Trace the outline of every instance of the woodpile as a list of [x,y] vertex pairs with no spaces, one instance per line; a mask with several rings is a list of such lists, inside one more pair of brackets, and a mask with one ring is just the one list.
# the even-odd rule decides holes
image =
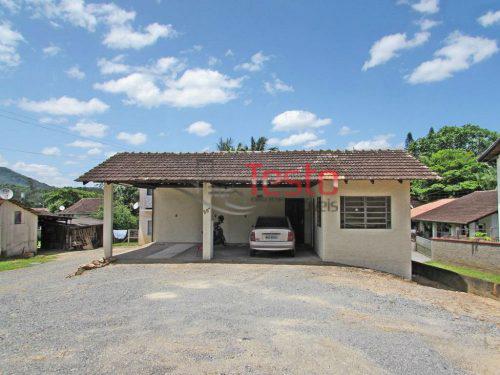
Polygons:
[[117,260],[114,256],[109,258],[102,258],[98,260],[94,260],[89,263],[79,266],[76,272],[71,274],[66,277],[69,278],[83,274],[85,271],[104,267]]

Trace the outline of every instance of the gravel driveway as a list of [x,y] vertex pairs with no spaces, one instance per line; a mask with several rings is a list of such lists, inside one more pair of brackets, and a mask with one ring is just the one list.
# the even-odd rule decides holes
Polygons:
[[495,373],[500,367],[500,302],[468,294],[430,288],[373,271],[329,266],[230,264],[116,264],[68,279],[64,276],[76,270],[76,266],[102,255],[99,250],[60,255],[56,261],[28,268],[0,273],[0,373],[101,373],[249,374],[398,373],[403,374]]

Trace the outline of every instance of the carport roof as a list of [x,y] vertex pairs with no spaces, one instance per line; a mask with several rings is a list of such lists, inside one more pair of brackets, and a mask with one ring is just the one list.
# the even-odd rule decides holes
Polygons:
[[183,153],[118,153],[76,179],[83,183],[92,182],[125,183],[141,186],[200,182],[227,183],[252,183],[251,169],[247,165],[254,163],[263,165],[258,169],[258,180],[262,181],[262,171],[267,170],[277,170],[283,172],[291,170],[299,171],[292,178],[305,181],[305,168],[308,163],[315,171],[336,171],[340,179],[353,180],[395,180],[436,179],[440,177],[406,152],[402,150],[337,151],[262,151]]

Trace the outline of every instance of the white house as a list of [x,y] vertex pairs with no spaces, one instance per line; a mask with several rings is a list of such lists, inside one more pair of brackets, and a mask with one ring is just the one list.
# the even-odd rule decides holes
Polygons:
[[[492,145],[479,156],[478,161],[492,163],[496,163],[497,173],[497,213],[500,213],[500,138],[498,138]],[[500,215],[497,215],[498,219],[498,223],[497,228],[500,228]]]
[[11,200],[4,200],[0,199],[0,256],[18,256],[24,253],[36,253],[37,249],[37,240],[38,218],[36,211],[26,207],[17,201]]
[[[439,177],[406,152],[399,150],[377,150],[371,151],[277,151],[255,152],[169,153],[119,153],[81,176],[78,181],[104,183],[104,244],[106,257],[112,256],[112,184],[119,183],[150,189],[152,207],[142,210],[141,241],[170,242],[197,242],[203,244],[203,258],[208,261],[214,257],[213,236],[213,222],[215,217],[221,214],[225,216],[223,228],[228,243],[247,243],[249,232],[258,215],[287,215],[292,223],[297,241],[311,246],[323,261],[372,268],[411,278],[410,213],[410,181],[417,179],[434,179]],[[143,192],[141,202],[147,199]]]

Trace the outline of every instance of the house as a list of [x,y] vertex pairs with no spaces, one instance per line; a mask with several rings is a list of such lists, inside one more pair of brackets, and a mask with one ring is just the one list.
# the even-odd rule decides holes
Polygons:
[[0,256],[19,256],[28,253],[36,253],[37,249],[37,241],[38,215],[35,211],[14,200],[4,200],[0,199]]
[[93,216],[103,204],[103,198],[83,198],[61,212],[52,214],[51,212],[40,213],[39,218],[41,230],[41,249],[48,250],[66,250],[89,249],[97,248],[102,246],[103,232],[103,221],[95,218]]
[[[500,212],[500,189],[499,191],[500,185],[500,138],[498,138],[492,145],[479,156],[478,161],[492,163],[496,163],[497,173],[497,212]],[[500,228],[500,215],[498,218],[497,228]]]
[[411,278],[410,215],[410,181],[417,179],[437,179],[437,175],[403,150],[372,150],[368,151],[276,151],[254,152],[158,153],[118,153],[80,177],[76,181],[104,183],[104,245],[105,257],[112,256],[112,216],[113,184],[126,184],[151,190],[151,240],[157,242],[201,242],[203,259],[208,260],[214,258],[213,223],[215,217],[222,214],[225,218],[223,229],[228,243],[248,243],[248,235],[258,215],[287,215],[292,223],[296,236],[296,242],[311,246],[323,261],[371,268]]
[[448,202],[414,216],[412,214],[412,221],[418,223],[418,230],[424,238],[437,237],[474,237],[477,232],[482,232],[495,239],[499,238],[498,215],[498,197],[496,189],[488,191],[477,191],[462,197],[454,199]]
[[63,214],[69,214],[75,217],[80,217],[84,216],[88,217],[92,216],[97,213],[99,209],[103,204],[103,198],[83,198],[78,201],[69,207],[60,212]]

